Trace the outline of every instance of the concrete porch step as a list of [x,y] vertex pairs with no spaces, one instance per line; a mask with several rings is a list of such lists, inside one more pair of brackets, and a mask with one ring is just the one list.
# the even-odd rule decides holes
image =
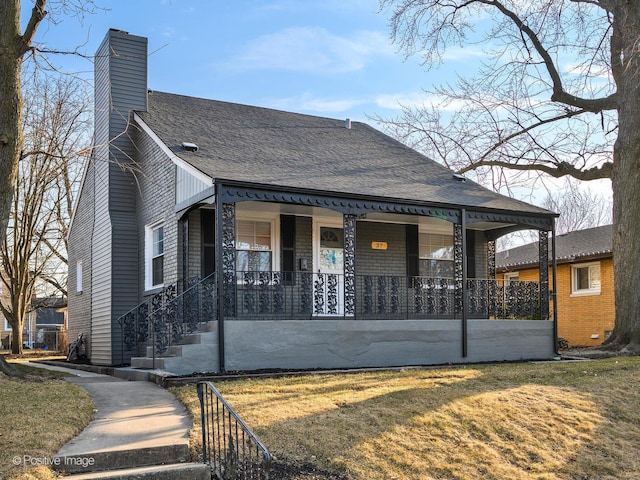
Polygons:
[[155,359],[152,357],[131,357],[131,367],[141,369],[165,369],[165,357],[156,357]]
[[208,465],[192,463],[180,463],[178,464],[171,464],[106,471],[74,474],[64,477],[65,479],[76,480],[89,480],[93,479],[114,480],[142,480],[146,479],[163,480],[182,480],[186,479],[195,480],[211,480],[211,470]]
[[118,469],[181,463],[189,461],[189,448],[186,443],[172,445],[164,445],[145,448],[140,448],[123,450],[111,449],[66,454],[60,452],[52,458],[57,470],[69,473],[81,473],[110,471]]

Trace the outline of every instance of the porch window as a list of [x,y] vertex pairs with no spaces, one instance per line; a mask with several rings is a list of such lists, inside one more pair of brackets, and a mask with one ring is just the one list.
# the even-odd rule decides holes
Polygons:
[[453,278],[454,274],[454,258],[453,235],[437,234],[419,233],[419,270],[421,276],[445,278]]
[[146,227],[146,243],[145,247],[146,259],[146,288],[149,289],[159,287],[163,285],[164,277],[164,224],[157,224],[155,225]]
[[252,271],[271,271],[272,267],[272,253],[273,249],[272,240],[272,222],[266,221],[238,220],[236,226],[236,265],[237,271],[243,272]]
[[600,263],[595,263],[572,266],[572,295],[598,295],[601,291],[601,286]]

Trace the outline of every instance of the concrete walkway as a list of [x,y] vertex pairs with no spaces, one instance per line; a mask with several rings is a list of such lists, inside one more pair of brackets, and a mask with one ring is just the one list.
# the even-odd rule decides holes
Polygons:
[[[29,363],[34,367],[66,372],[73,375],[64,379],[82,387],[89,393],[95,405],[95,418],[79,435],[63,446],[54,457],[58,465],[57,469],[72,473],[100,472],[151,466],[181,464],[189,461],[189,433],[191,426],[191,419],[185,408],[171,393],[159,386],[145,381],[129,381],[105,375],[79,370],[36,363]],[[134,478],[130,477],[99,477],[94,474],[85,478]],[[190,469],[198,465],[191,464]],[[159,478],[155,475],[149,478]]]

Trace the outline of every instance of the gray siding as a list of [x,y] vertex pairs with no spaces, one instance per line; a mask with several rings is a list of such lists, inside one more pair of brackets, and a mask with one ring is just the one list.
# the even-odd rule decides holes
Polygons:
[[211,185],[203,182],[182,168],[177,168],[176,187],[176,205],[191,198],[201,192],[211,187]]
[[76,214],[70,248],[79,255],[90,251],[91,259],[87,262],[83,259],[84,276],[92,283],[82,294],[91,298],[75,304],[72,309],[78,322],[70,317],[70,329],[86,328],[87,310],[90,316],[91,360],[97,364],[110,364],[118,361],[119,333],[115,327],[119,316],[137,304],[137,263],[138,253],[136,235],[135,198],[136,181],[129,167],[134,150],[129,122],[130,111],[134,109],[146,110],[146,61],[147,39],[111,30],[97,51],[95,65],[95,92],[94,175],[92,179],[92,190],[88,188],[86,178],[78,205],[90,204],[93,208],[93,222],[90,217]]
[[[68,292],[68,335],[69,341],[75,340],[79,333],[83,333],[88,356],[92,358],[91,335],[92,265],[92,243],[95,178],[95,164],[90,157],[74,214],[74,221],[69,234],[69,246],[68,257],[69,261]],[[77,292],[77,273],[76,266],[78,261],[82,261],[82,292]]]

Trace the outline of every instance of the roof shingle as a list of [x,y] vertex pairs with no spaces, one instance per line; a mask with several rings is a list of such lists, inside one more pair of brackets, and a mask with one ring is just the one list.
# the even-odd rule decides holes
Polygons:
[[[551,216],[552,212],[493,192],[469,180],[461,182],[453,178],[452,171],[364,123],[352,122],[351,129],[345,128],[345,121],[153,91],[149,93],[148,112],[137,112],[141,118],[176,155],[213,179],[231,180],[336,193],[353,193],[377,197],[460,206],[477,207]],[[198,152],[188,152],[180,146],[184,142],[193,142],[199,146]]]

